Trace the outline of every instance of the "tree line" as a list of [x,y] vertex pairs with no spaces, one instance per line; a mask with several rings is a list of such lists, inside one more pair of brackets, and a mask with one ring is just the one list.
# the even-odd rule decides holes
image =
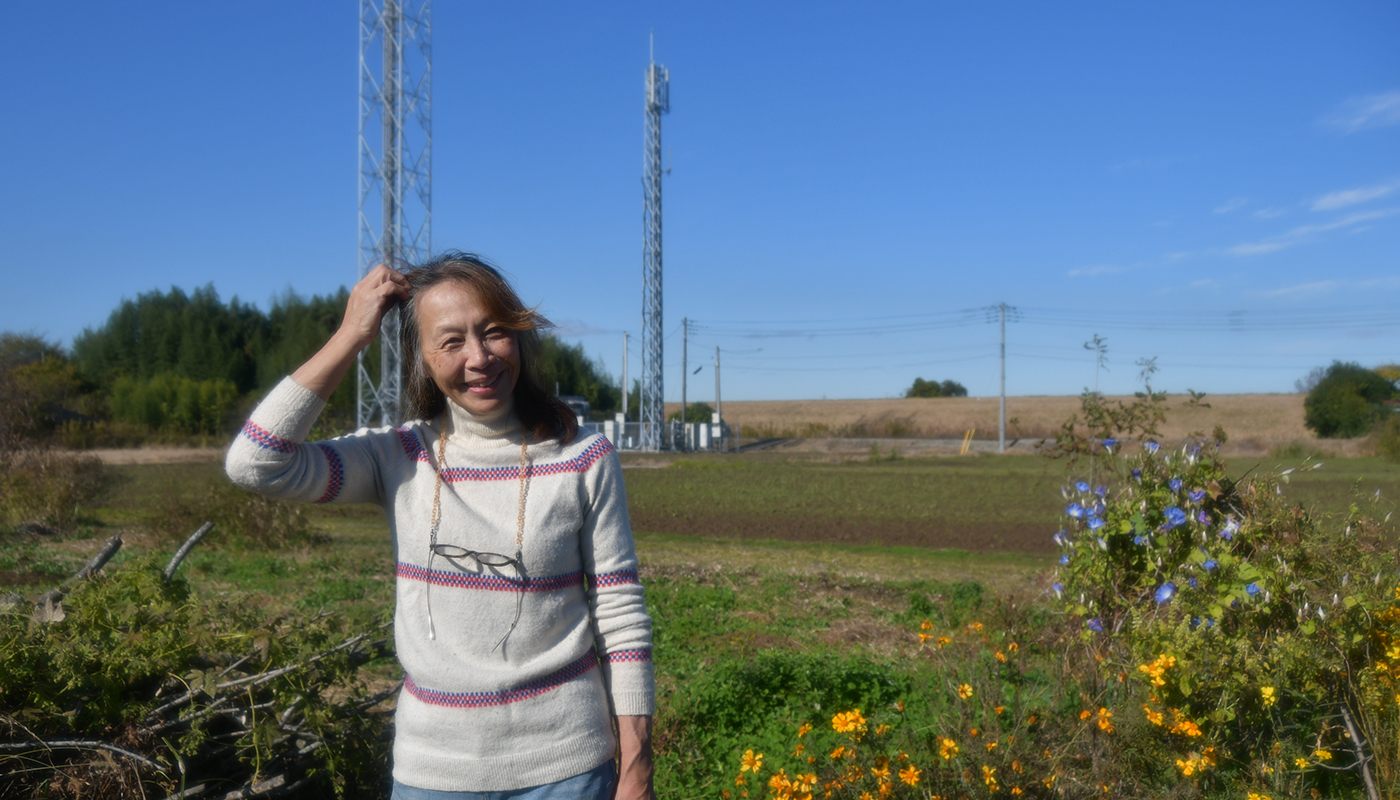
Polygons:
[[[5,405],[0,434],[21,437],[58,437],[71,446],[114,444],[195,436],[213,437],[230,435],[267,391],[316,352],[339,326],[348,297],[347,288],[306,298],[289,290],[274,298],[266,312],[236,298],[223,302],[211,283],[188,293],[177,287],[149,292],[122,301],[101,326],[84,329],[68,351],[33,334],[0,333],[0,405]],[[542,338],[541,364],[547,384],[564,394],[584,397],[596,413],[607,414],[618,410],[622,393],[599,363],[588,358],[580,344],[570,345],[548,334]],[[355,422],[355,381],[347,378],[333,394],[318,425],[320,436],[352,430]],[[370,374],[378,376],[378,342],[366,354]]]

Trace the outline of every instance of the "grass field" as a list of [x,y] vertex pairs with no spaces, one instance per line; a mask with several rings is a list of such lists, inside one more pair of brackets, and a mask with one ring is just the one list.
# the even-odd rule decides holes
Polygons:
[[[780,748],[779,733],[843,704],[890,704],[932,674],[917,664],[920,620],[932,618],[941,632],[981,620],[1021,642],[1032,690],[1074,704],[1086,690],[1064,677],[1063,650],[1033,645],[1049,623],[1044,599],[1053,562],[1050,536],[1058,526],[1063,466],[1031,455],[849,460],[757,453],[746,455],[624,458],[628,496],[655,629],[658,676],[658,781],[669,797],[718,797],[745,747]],[[181,569],[197,594],[246,597],[270,615],[311,615],[325,611],[366,623],[393,604],[393,572],[386,524],[377,507],[305,507],[319,540],[272,552],[232,546],[214,532]],[[16,590],[31,597],[75,571],[111,533],[123,532],[127,542],[118,564],[148,551],[171,552],[184,531],[155,532],[201,508],[213,508],[224,479],[219,463],[117,465],[119,480],[107,502],[88,510],[79,533],[47,540],[0,534],[0,592]],[[1343,512],[1357,492],[1400,497],[1400,466],[1373,459],[1343,459],[1296,471],[1286,492],[1321,513]],[[1233,472],[1298,467],[1303,459],[1251,459],[1232,463]],[[390,686],[399,673],[388,660],[369,670],[371,681]],[[734,696],[749,699],[735,715]],[[792,705],[797,696],[818,707]]]

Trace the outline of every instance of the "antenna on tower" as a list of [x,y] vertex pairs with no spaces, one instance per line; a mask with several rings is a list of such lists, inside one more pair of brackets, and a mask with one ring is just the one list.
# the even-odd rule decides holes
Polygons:
[[[359,278],[381,262],[398,270],[426,260],[430,252],[431,207],[431,41],[432,0],[360,0],[359,125]],[[399,423],[402,365],[399,344],[399,311],[394,307],[384,317],[376,345],[360,353],[357,362],[357,424],[363,428],[376,420],[381,426]]]
[[643,321],[642,338],[642,371],[640,409],[641,446],[646,450],[670,449],[670,443],[662,437],[664,388],[663,367],[662,243],[662,182],[661,115],[669,112],[669,71],[654,62],[654,36],[653,55],[646,72],[645,90],[644,161]]

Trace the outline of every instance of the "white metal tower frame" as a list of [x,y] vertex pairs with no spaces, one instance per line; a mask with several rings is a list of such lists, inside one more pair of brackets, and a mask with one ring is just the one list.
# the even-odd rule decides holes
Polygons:
[[[432,0],[360,0],[359,125],[359,278],[381,262],[399,269],[427,260],[430,252],[431,212],[431,64]],[[357,361],[357,425],[366,426],[377,420],[382,426],[399,423],[402,368],[399,340],[399,315],[397,307],[385,315],[378,340],[380,351],[378,382],[368,372],[363,351]]]
[[645,86],[644,199],[642,369],[640,408],[641,445],[644,450],[669,449],[663,433],[664,413],[662,269],[662,196],[661,115],[669,112],[669,71],[652,60],[647,69]]

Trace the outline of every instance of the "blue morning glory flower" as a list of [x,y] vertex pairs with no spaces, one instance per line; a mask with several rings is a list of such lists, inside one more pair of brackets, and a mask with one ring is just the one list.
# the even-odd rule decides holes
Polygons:
[[1140,481],[1141,479],[1141,469],[1133,469],[1131,472],[1132,477]]
[[1107,490],[1106,485],[1100,485],[1094,488],[1094,493],[1096,494],[1101,498],[1106,498]]
[[1172,478],[1169,482],[1169,487],[1175,492],[1179,492],[1181,488],[1182,484],[1182,480],[1178,478]]
[[1054,534],[1053,539],[1057,545],[1066,546],[1068,541],[1065,535],[1065,531],[1063,529]]
[[1204,620],[1205,627],[1209,628],[1214,626],[1216,622],[1212,619],[1208,618]]
[[1097,516],[1092,515],[1087,518],[1087,524],[1090,530],[1096,530],[1105,524],[1104,520]]
[[1092,513],[1096,515],[1102,515],[1105,510],[1105,506],[1102,502],[1096,501],[1092,508]]
[[1182,510],[1175,507],[1169,507],[1164,511],[1167,522],[1165,526],[1169,529],[1185,524],[1187,520],[1186,514]]
[[1067,554],[1063,554],[1058,562],[1062,565],[1068,565],[1070,562],[1070,556]]
[[1150,454],[1156,454],[1159,448],[1159,444],[1153,441],[1148,442],[1144,443],[1144,449]]
[[1072,503],[1066,507],[1065,512],[1070,516],[1077,519],[1082,518],[1085,513],[1084,509],[1079,503]]
[[1188,581],[1189,586],[1194,589],[1198,588],[1199,585],[1197,579],[1194,577],[1190,577]]
[[1176,587],[1172,582],[1167,582],[1158,588],[1154,595],[1155,600],[1160,604],[1168,603],[1174,596],[1176,592]]
[[1212,559],[1207,559],[1202,565],[1203,569],[1207,571],[1212,571],[1218,567],[1218,562]]
[[1075,488],[1080,492],[1088,492],[1090,488],[1088,483],[1083,481],[1075,482]]
[[1107,438],[1102,441],[1103,447],[1111,452],[1112,447],[1114,447],[1118,442],[1118,440],[1111,438]]
[[1197,513],[1196,517],[1197,521],[1203,524],[1209,524],[1209,518],[1205,511],[1202,510]]
[[1052,589],[1058,598],[1061,596],[1063,589],[1063,584],[1057,582],[1052,584]]
[[1232,519],[1227,519],[1226,523],[1219,532],[1220,537],[1228,541],[1233,540],[1233,534],[1239,530],[1239,526],[1237,522]]
[[1087,627],[1091,630],[1099,632],[1103,631],[1102,622],[1097,618],[1087,621]]
[[1205,490],[1191,490],[1188,494],[1191,501],[1197,503],[1201,502],[1205,496]]
[[1259,594],[1261,590],[1257,583],[1250,583],[1246,588],[1247,593],[1251,596],[1255,596]]
[[1134,542],[1136,545],[1143,546],[1147,545],[1149,542],[1149,538],[1144,535],[1138,535],[1134,537]]

